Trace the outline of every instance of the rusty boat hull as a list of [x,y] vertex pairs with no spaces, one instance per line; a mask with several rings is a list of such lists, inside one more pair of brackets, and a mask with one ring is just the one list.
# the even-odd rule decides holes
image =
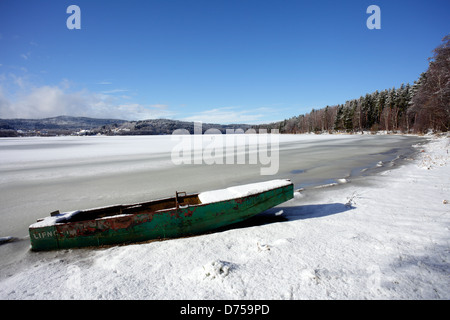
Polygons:
[[[293,198],[293,184],[288,180],[273,180],[266,183],[241,186],[234,190],[216,190],[211,193],[189,194],[177,192],[175,197],[127,205],[118,205],[72,212],[62,214],[54,213],[49,217],[40,220],[29,227],[31,250],[38,251],[74,248],[140,242],[155,239],[167,239],[199,234],[242,221],[263,211],[280,204]],[[213,194],[212,199],[204,199]],[[239,194],[236,190],[245,190]]]

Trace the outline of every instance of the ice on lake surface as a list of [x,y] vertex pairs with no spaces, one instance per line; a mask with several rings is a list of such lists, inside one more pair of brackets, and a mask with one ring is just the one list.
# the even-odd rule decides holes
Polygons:
[[[204,164],[192,164],[176,165],[172,162],[171,153],[178,142],[171,136],[129,136],[51,137],[10,138],[0,140],[0,237],[11,236],[21,239],[28,237],[28,225],[56,210],[63,212],[115,204],[139,202],[173,195],[177,190],[192,193],[225,188],[231,186],[275,179],[291,179],[297,188],[309,188],[332,183],[338,184],[391,166],[393,160],[405,158],[412,152],[411,146],[423,140],[417,137],[389,135],[279,135],[279,171],[273,176],[262,176],[260,172],[262,164]],[[226,139],[225,134],[215,139]],[[29,241],[23,241],[26,248]]]
[[352,135],[344,136],[318,136],[310,135],[286,136],[280,135],[279,170],[275,176],[260,176],[261,164],[209,164],[174,165],[171,160],[171,152],[176,143],[170,136],[66,137],[0,139],[0,196],[2,205],[0,209],[0,236],[21,236],[30,223],[54,210],[67,211],[120,203],[128,203],[170,196],[176,191],[198,192],[278,178],[290,178],[297,188],[322,185],[345,178],[349,178],[380,168],[379,163],[391,165],[391,161],[405,156],[412,151],[410,147],[418,141],[417,137]]

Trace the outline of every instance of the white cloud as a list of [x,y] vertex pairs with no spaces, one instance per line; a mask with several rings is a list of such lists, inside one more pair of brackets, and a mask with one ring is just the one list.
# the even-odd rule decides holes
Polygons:
[[251,124],[262,123],[264,119],[263,119],[267,114],[267,108],[262,108],[248,109],[244,110],[240,107],[224,107],[220,108],[216,108],[199,112],[196,114],[185,118],[182,120],[189,121],[197,121],[205,123],[216,123],[223,124],[242,123]]
[[132,115],[133,119],[143,120],[144,119],[167,118],[174,116],[174,112],[170,111],[168,106],[161,107],[161,105],[144,105],[133,103],[128,104],[121,104],[116,107],[116,112],[122,115],[121,119],[127,119],[128,115]]
[[199,121],[205,123],[218,123],[222,124],[239,123],[254,124],[268,122],[267,117],[276,117],[278,109],[265,107],[256,108],[230,107],[221,107],[198,112],[192,111],[183,118],[179,112],[175,113],[167,104],[144,104],[135,102],[132,96],[120,94],[129,90],[123,89],[115,89],[93,92],[85,89],[81,90],[74,90],[75,84],[66,78],[57,85],[52,85],[37,86],[31,82],[27,74],[20,77],[11,73],[6,75],[0,73],[0,118],[43,118],[63,115],[132,120],[138,120],[162,118],[178,119],[188,121]]
[[18,75],[12,74],[7,75],[12,79],[13,84],[22,89],[26,86],[27,81],[26,77],[16,76]]
[[124,89],[114,89],[110,90],[102,91],[103,94],[113,94],[127,92],[130,90]]
[[21,93],[14,100],[8,99],[3,94],[3,100],[0,101],[0,116],[4,118],[39,118],[76,113],[82,111],[86,104],[86,97],[81,92],[75,93],[65,93],[61,88],[54,86],[44,86],[42,87],[34,88],[26,94]]
[[43,118],[64,115],[93,117],[98,118],[108,118],[132,120],[139,120],[166,117],[170,117],[175,114],[169,110],[168,106],[162,105],[146,105],[135,103],[120,103],[118,98],[113,96],[101,93],[94,93],[87,90],[70,91],[70,82],[66,80],[57,86],[46,86],[36,87],[26,86],[25,82],[19,77],[11,77],[13,82],[19,90],[13,97],[7,95],[4,88],[0,85],[0,118]]

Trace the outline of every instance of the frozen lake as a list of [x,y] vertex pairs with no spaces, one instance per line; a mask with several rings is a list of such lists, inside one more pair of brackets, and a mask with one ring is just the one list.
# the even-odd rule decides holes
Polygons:
[[[129,203],[171,196],[177,191],[185,191],[191,193],[227,187],[232,185],[256,182],[280,178],[290,178],[297,188],[312,188],[332,183],[344,183],[390,167],[413,152],[411,146],[424,140],[417,137],[390,135],[279,135],[279,168],[275,175],[261,175],[262,164],[214,164],[190,164],[174,165],[170,154],[180,142],[169,136],[122,136],[6,138],[0,140],[0,237],[12,236],[23,240],[0,246],[1,264],[11,262],[16,254],[22,255],[29,250],[28,225],[58,209],[62,212],[121,203]],[[200,137],[210,142],[213,137]],[[213,139],[226,139],[224,134]]]

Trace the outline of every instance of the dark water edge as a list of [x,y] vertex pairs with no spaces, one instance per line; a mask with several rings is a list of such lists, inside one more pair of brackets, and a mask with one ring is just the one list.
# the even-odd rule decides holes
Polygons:
[[[351,166],[337,172],[330,172],[328,176],[317,178],[308,176],[308,169],[295,169],[290,171],[289,174],[294,183],[297,190],[308,190],[332,187],[348,183],[366,177],[379,174],[385,171],[397,168],[408,163],[420,152],[422,146],[429,142],[427,138],[416,136],[405,136],[406,139],[397,144],[393,144],[388,150],[376,153],[370,153],[366,155],[353,157],[350,156],[342,161],[345,161]],[[334,161],[331,158],[330,162]]]

